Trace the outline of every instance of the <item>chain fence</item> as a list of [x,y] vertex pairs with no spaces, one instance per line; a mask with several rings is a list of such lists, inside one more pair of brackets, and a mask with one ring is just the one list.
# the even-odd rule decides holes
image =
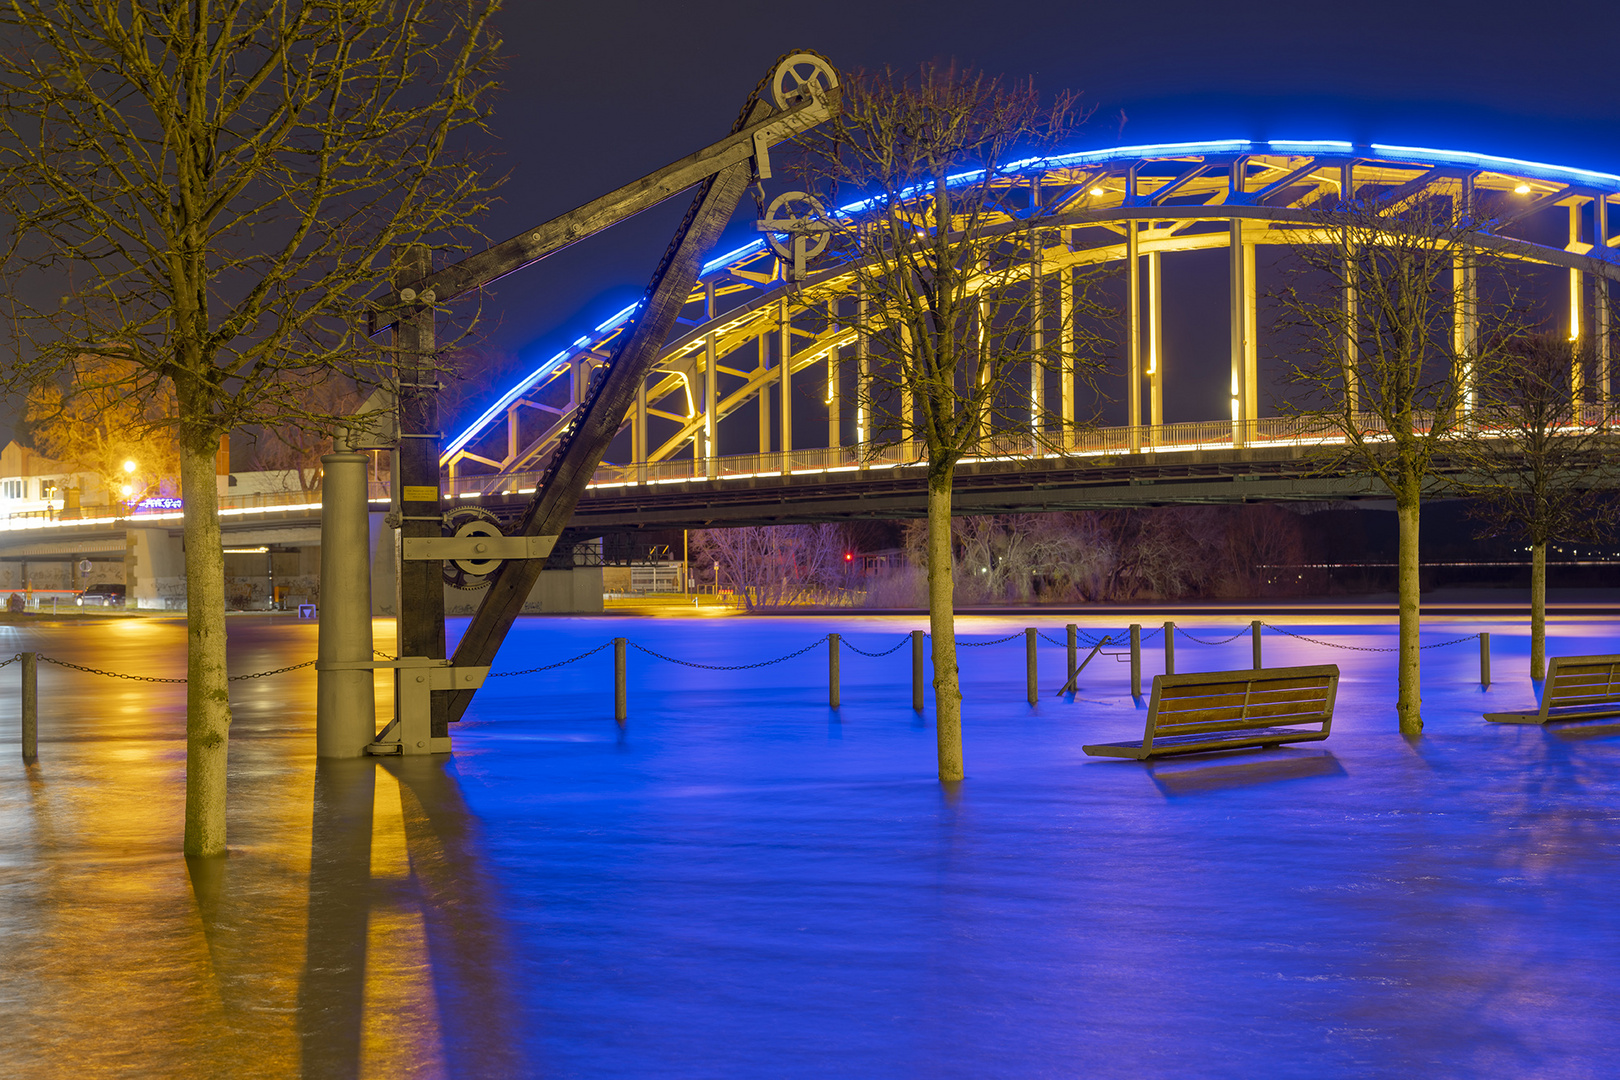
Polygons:
[[541,666],[518,671],[490,673],[489,678],[509,677],[533,674],[565,666],[579,661],[603,651],[612,645],[611,640],[601,644],[594,648],[570,658]]
[[748,664],[730,665],[716,665],[682,660],[660,653],[634,642],[627,642],[630,646],[643,653],[661,660],[683,666],[708,670],[748,670],[777,664],[804,654],[827,642],[829,636],[823,636],[805,647],[780,657]]
[[[628,646],[654,658],[682,666],[704,670],[731,671],[751,670],[787,662],[826,644],[831,635],[824,635],[799,649],[781,656],[746,664],[712,664],[680,659],[657,651],[629,640]],[[84,665],[37,653],[37,661],[80,672],[130,681],[163,684],[186,684],[186,677],[164,677],[128,674]],[[1302,634],[1272,623],[1262,623],[1263,628],[1319,646],[1366,653],[1398,653],[1399,647],[1357,646]],[[513,677],[536,674],[578,663],[613,646],[612,639],[574,656],[543,665],[515,671],[491,673],[490,678]],[[1095,635],[1077,630],[1076,642],[1089,648],[1122,644],[1128,632],[1118,631]],[[228,682],[262,679],[314,666],[316,659],[264,671],[226,676]],[[870,658],[882,658],[903,649],[911,639],[909,632],[887,649],[869,651],[841,638],[839,643],[852,652]],[[1198,645],[1214,647],[1227,644],[1253,632],[1247,625],[1226,638],[1203,639],[1178,626],[1175,631]],[[1005,636],[983,641],[958,641],[959,648],[986,647],[1015,641],[1026,636],[1023,629]],[[1425,651],[1478,640],[1484,635],[1478,633],[1418,646]],[[1069,643],[1037,629],[1037,638],[1053,646],[1065,647]],[[22,660],[22,652],[0,661],[0,670]],[[1162,630],[1162,626],[1140,636],[1144,645]],[[391,662],[397,658],[374,648],[373,656]]]
[[841,644],[854,652],[867,657],[878,658],[892,654],[907,644],[911,639],[911,635],[907,634],[900,641],[890,648],[877,652],[870,652],[860,648],[847,641],[841,640]]
[[1024,637],[1024,630],[1019,630],[1007,636],[991,640],[974,642],[962,641],[957,642],[958,647],[982,647],[1000,644]]
[[1250,628],[1245,627],[1228,637],[1217,640],[1205,640],[1194,635],[1178,625],[1175,632],[1197,644],[1207,646],[1216,646],[1223,645],[1251,633]]
[[[1390,647],[1380,647],[1358,646],[1329,641],[1296,633],[1274,624],[1264,623],[1266,628],[1296,639],[1306,641],[1317,645],[1345,650],[1372,653],[1391,653],[1399,651],[1400,646]],[[1439,642],[1435,642],[1418,646],[1423,650],[1445,647],[1465,642],[1478,640],[1484,635],[1477,633]]]

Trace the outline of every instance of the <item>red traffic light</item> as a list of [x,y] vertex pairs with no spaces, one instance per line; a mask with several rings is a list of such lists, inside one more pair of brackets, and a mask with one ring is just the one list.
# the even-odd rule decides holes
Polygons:
[[852,553],[846,551],[844,558],[845,562],[851,562],[853,558]]

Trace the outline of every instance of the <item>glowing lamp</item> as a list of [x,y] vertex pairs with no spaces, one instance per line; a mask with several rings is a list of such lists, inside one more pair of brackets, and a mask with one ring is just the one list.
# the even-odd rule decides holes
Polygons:
[[133,460],[125,460],[122,465],[123,471],[127,474],[133,474],[138,468],[137,463]]
[[1105,194],[1103,187],[1093,187],[1090,191],[1090,196],[1099,197]]
[[131,498],[135,491],[134,485],[127,484],[123,484],[120,490],[125,499]]
[[1528,184],[1522,183],[1517,185],[1514,190],[1516,194],[1524,195],[1530,193],[1532,189]]

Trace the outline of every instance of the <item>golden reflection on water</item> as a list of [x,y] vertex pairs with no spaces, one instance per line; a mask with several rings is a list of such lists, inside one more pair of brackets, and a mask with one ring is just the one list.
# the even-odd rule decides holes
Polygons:
[[[364,1080],[378,1080],[399,1076],[438,1076],[444,1073],[439,1034],[439,1017],[423,916],[414,897],[378,890],[368,916],[360,1077]],[[379,769],[376,777],[369,873],[374,887],[408,883],[412,876],[399,783],[389,772]]]
[[[465,813],[448,760],[382,766],[373,761],[314,762],[311,671],[234,685],[229,856],[188,862],[178,852],[184,808],[184,688],[169,684],[108,688],[105,679],[41,667],[41,763],[29,768],[10,761],[0,773],[0,994],[0,1078],[233,1077],[390,1078],[520,1074],[458,1046],[460,1066],[449,1064],[436,977],[475,981],[451,987],[459,999],[484,995],[479,895],[460,896],[472,925],[471,964],[445,959],[458,949],[459,925],[440,912],[446,888],[479,880],[465,869],[472,855],[442,838],[463,828]],[[105,637],[76,655],[54,642],[50,652],[113,670],[169,675],[183,653],[183,627],[151,622],[111,625]],[[15,704],[0,694],[0,716],[15,725]]]

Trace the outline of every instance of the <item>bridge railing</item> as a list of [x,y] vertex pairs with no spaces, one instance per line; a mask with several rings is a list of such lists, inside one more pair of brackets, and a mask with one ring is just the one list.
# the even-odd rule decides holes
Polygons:
[[[1029,458],[1098,457],[1159,450],[1229,449],[1239,446],[1322,444],[1341,441],[1337,431],[1323,426],[1315,430],[1290,417],[1270,417],[1247,421],[1199,421],[1132,428],[1123,426],[1079,430],[1066,437],[1060,432],[1007,432],[985,439],[978,453],[964,458],[964,463]],[[735,479],[789,474],[884,469],[921,464],[921,447],[911,441],[891,444],[809,448],[698,459],[687,458],[649,462],[599,465],[590,484],[594,487],[650,485],[708,479]],[[447,484],[449,498],[488,494],[517,494],[532,491],[543,475],[539,470],[503,475],[455,476]]]

